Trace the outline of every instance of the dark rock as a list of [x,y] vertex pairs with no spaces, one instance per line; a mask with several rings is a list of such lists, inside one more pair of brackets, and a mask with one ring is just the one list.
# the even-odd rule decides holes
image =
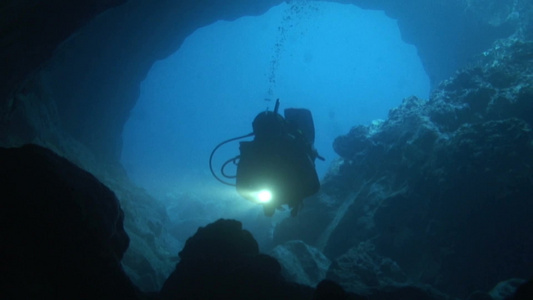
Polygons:
[[468,296],[466,300],[494,300],[490,295],[484,292],[476,291]]
[[[387,120],[367,126],[360,126],[335,141],[335,148],[342,157],[334,171],[326,177],[322,184],[321,193],[309,201],[297,220],[285,220],[275,229],[282,231],[275,234],[279,241],[295,239],[304,232],[304,242],[321,249],[333,262],[331,269],[337,269],[337,260],[362,242],[372,242],[379,257],[389,258],[398,264],[410,281],[431,285],[454,296],[464,298],[477,290],[487,291],[497,282],[514,277],[527,278],[533,268],[533,238],[529,233],[533,231],[530,213],[533,209],[530,199],[533,192],[533,111],[531,83],[533,79],[533,43],[512,39],[498,42],[474,64],[443,83],[427,101],[408,97],[398,108],[391,110]],[[363,279],[344,280],[348,282],[376,282],[376,277],[367,276]]]
[[351,129],[348,135],[341,136],[335,139],[333,146],[336,152],[342,157],[347,158],[351,158],[357,153],[370,151],[373,144],[371,137],[373,131],[369,128],[365,126],[358,126]]
[[391,286],[375,287],[368,290],[369,294],[362,295],[346,292],[341,285],[333,281],[327,279],[320,282],[317,287],[313,296],[313,300],[349,300],[392,300],[390,299],[399,300],[451,300],[453,299],[427,287],[422,287],[405,285],[399,286]]
[[199,229],[194,236],[188,239],[184,248],[180,253],[181,261],[177,264],[176,269],[166,281],[161,291],[161,299],[238,299],[310,299],[313,289],[302,286],[285,282],[281,274],[281,268],[278,262],[272,257],[259,253],[258,246],[251,234],[247,231],[242,229],[242,225],[239,221],[222,219]]
[[219,259],[237,260],[240,258],[248,256],[255,256],[259,254],[258,244],[249,231],[243,230],[240,222],[233,220],[225,220],[221,219],[216,222],[200,228],[195,235],[188,239],[184,248],[179,254],[181,259],[185,261],[191,261],[200,257],[198,250],[201,250],[201,258],[204,259],[221,260]]
[[282,273],[287,280],[310,286],[315,286],[326,277],[326,273],[331,263],[329,259],[322,254],[319,250],[306,244],[302,241],[290,241],[276,247],[271,251],[271,255],[279,261],[282,267]]
[[0,254],[0,266],[3,279],[0,290],[0,299],[135,299],[140,298],[135,288],[121,268],[120,261],[128,246],[129,239],[123,228],[123,213],[114,194],[89,173],[80,169],[65,159],[44,148],[33,145],[28,145],[21,148],[0,149],[0,183],[1,199],[0,218],[2,225],[0,236],[2,247]]
[[313,300],[343,300],[348,299],[348,295],[341,286],[333,281],[329,280],[322,280],[317,286],[313,296]]
[[518,287],[515,292],[512,298],[512,300],[526,300],[533,299],[533,280],[529,280]]
[[335,260],[331,265],[327,274],[327,278],[341,284],[344,288],[350,292],[360,295],[368,296],[386,287],[394,285],[402,285],[406,283],[407,277],[396,263],[388,258],[380,257],[374,250],[374,246],[367,242],[351,249],[346,253]]
[[525,283],[526,281],[522,279],[516,278],[510,278],[512,279],[505,280],[498,283],[489,293],[489,294],[493,300],[499,300],[512,299],[518,287]]
[[377,291],[372,295],[367,298],[370,300],[388,300],[392,299],[397,300],[445,300],[454,299],[449,297],[431,289],[426,287],[408,286],[389,286],[381,289]]

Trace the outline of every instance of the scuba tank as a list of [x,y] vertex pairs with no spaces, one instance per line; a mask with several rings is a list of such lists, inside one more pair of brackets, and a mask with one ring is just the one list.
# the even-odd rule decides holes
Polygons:
[[[285,109],[285,118],[278,113],[279,103],[279,98],[276,102],[274,111],[267,111],[259,113],[252,123],[253,133],[223,142],[223,143],[241,138],[254,136],[254,140],[240,142],[240,154],[223,165],[221,172],[225,177],[231,178],[224,173],[224,167],[230,162],[234,162],[237,166],[236,175],[231,177],[236,179],[235,184],[237,192],[244,198],[254,202],[262,204],[266,215],[272,215],[277,207],[286,204],[292,209],[293,215],[297,212],[304,198],[315,194],[320,186],[314,162],[318,155],[313,147],[314,137],[314,127],[311,112],[306,109]],[[210,162],[211,171],[215,177],[220,180],[213,171],[211,165],[212,156],[218,145],[211,155]]]

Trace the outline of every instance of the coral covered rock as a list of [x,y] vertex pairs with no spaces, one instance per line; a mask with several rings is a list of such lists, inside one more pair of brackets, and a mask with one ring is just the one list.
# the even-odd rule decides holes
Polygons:
[[332,264],[328,272],[328,279],[333,280],[339,283],[349,291],[361,295],[370,295],[376,290],[385,288],[394,285],[405,285],[407,278],[396,263],[390,259],[381,257],[375,253],[373,245],[367,242],[359,245],[351,249],[346,253],[335,260]]
[[441,84],[428,101],[412,97],[405,99],[400,106],[390,111],[388,119],[368,126],[355,127],[350,133],[335,140],[334,147],[342,158],[337,164],[337,168],[324,179],[321,193],[303,209],[298,220],[285,220],[277,227],[277,242],[293,239],[302,239],[307,243],[320,249],[334,262],[330,268],[337,268],[337,261],[363,242],[371,241],[380,256],[391,258],[412,281],[430,284],[450,294],[464,298],[476,290],[487,291],[498,282],[512,277],[527,278],[531,275],[533,256],[533,224],[531,220],[533,185],[533,92],[531,85],[533,74],[533,42],[510,39],[498,42],[483,54],[478,61]]

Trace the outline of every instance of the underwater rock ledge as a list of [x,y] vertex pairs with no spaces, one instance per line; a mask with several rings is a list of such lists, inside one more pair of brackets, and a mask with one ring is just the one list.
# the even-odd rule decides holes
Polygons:
[[[340,258],[364,244],[374,247],[376,254],[397,264],[410,281],[430,285],[450,295],[465,298],[476,290],[488,292],[498,282],[512,278],[531,279],[533,267],[533,225],[531,221],[533,184],[533,42],[514,39],[497,41],[491,49],[484,52],[476,63],[458,72],[439,86],[428,101],[412,97],[405,99],[399,107],[391,110],[387,120],[353,128],[348,134],[337,138],[333,146],[341,158],[323,182],[320,194],[306,201],[298,220],[288,219],[279,224],[275,232],[275,243],[281,244],[289,240],[300,239],[323,252],[336,267]],[[330,273],[327,278],[336,278],[345,289],[352,284],[350,275]]]

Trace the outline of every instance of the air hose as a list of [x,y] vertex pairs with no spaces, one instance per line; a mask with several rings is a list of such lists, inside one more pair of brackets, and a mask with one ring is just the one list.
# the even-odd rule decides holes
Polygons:
[[[249,137],[254,135],[253,131],[252,133],[237,137],[226,140],[220,143],[215,147],[211,153],[209,160],[209,164],[210,170],[213,176],[220,182],[227,185],[231,186],[235,186],[235,184],[227,182],[223,180],[215,174],[215,173],[212,166],[212,159],[215,153],[218,149],[218,148],[227,143],[237,140]],[[222,166],[220,171],[223,176],[227,178],[234,178],[237,176],[233,176],[225,174],[224,169],[230,162],[234,162],[234,163],[239,159],[240,155],[237,156],[226,161]]]

